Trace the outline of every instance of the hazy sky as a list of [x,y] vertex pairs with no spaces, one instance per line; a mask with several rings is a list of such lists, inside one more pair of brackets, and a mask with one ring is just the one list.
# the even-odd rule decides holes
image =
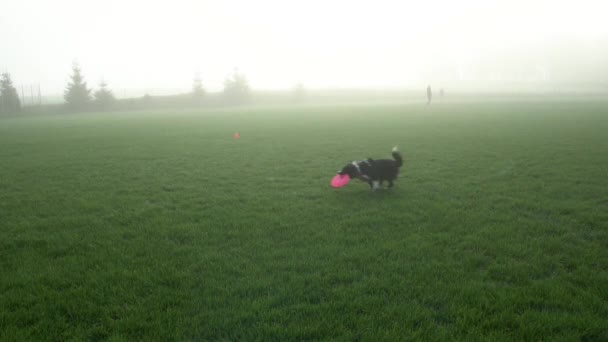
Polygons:
[[469,70],[480,68],[488,75],[500,79],[511,76],[513,63],[524,60],[543,78],[552,78],[557,68],[572,60],[571,70],[578,73],[576,64],[595,65],[587,71],[593,78],[606,62],[608,37],[608,0],[549,1],[504,1],[472,0],[394,1],[266,0],[170,1],[0,0],[0,69],[10,71],[16,84],[40,84],[46,93],[62,93],[74,59],[78,60],[89,83],[96,85],[103,76],[113,89],[190,89],[195,72],[200,72],[204,85],[211,90],[221,89],[224,77],[236,67],[247,75],[253,87],[259,89],[292,88],[298,81],[311,88],[336,87],[389,87],[418,85],[443,79],[472,77]]

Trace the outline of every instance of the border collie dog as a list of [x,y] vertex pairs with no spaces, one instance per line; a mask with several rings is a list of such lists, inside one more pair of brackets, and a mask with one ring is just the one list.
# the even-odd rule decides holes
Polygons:
[[351,178],[357,178],[368,183],[372,191],[375,191],[381,187],[384,181],[388,181],[388,188],[393,187],[393,181],[398,177],[399,169],[403,164],[403,159],[396,146],[392,150],[392,155],[394,159],[383,159],[375,160],[370,158],[360,161],[354,161],[341,168],[343,169],[337,172],[341,175],[347,175]]

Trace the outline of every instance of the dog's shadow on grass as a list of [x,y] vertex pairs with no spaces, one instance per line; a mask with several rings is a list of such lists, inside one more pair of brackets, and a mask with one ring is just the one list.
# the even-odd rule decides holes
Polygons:
[[366,201],[389,200],[393,200],[401,198],[405,196],[404,189],[399,189],[398,187],[390,188],[392,189],[383,188],[373,191],[368,188],[363,188],[358,189],[333,189],[333,197],[342,200],[357,200]]

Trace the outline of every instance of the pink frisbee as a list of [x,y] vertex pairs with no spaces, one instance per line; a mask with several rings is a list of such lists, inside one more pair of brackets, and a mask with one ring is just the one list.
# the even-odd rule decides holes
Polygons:
[[335,188],[339,188],[344,186],[348,184],[350,180],[350,178],[347,174],[343,175],[337,174],[336,176],[332,178],[331,182],[331,186]]

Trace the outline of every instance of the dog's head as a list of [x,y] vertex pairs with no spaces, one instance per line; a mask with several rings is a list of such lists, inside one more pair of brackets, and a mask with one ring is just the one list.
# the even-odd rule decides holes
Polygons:
[[367,179],[366,173],[367,167],[368,169],[373,161],[371,158],[366,161],[362,162],[363,163],[354,161],[350,163],[345,165],[337,174],[344,175],[348,175],[351,179],[358,178],[363,179]]
[[337,173],[340,175],[347,175],[352,179],[360,176],[360,171],[357,167],[354,163],[351,163],[347,164]]

